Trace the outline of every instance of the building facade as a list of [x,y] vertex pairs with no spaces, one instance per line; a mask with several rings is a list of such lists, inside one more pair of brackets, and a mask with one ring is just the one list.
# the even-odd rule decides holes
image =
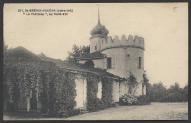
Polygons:
[[[4,54],[4,79],[3,83],[4,89],[4,111],[24,111],[28,112],[57,113],[70,112],[71,110],[80,109],[91,111],[95,111],[97,109],[103,109],[119,102],[121,96],[126,95],[124,94],[137,96],[146,95],[146,86],[144,86],[144,40],[142,37],[129,35],[127,39],[125,35],[120,38],[108,36],[109,32],[105,26],[101,24],[98,14],[98,24],[91,30],[90,45],[90,53],[86,56],[82,56],[78,59],[80,63],[74,63],[63,61],[59,61],[42,56],[37,56],[24,48],[20,47],[9,50]],[[136,81],[136,86],[133,86],[133,92],[129,85],[134,81]],[[129,78],[133,76],[134,80]]]
[[[123,78],[127,79],[130,75],[130,74],[134,75],[138,83],[137,87],[136,88],[135,95],[138,96],[146,94],[146,87],[143,86],[144,63],[144,38],[143,38],[139,36],[135,36],[129,35],[127,38],[124,34],[120,39],[118,36],[112,37],[108,35],[109,33],[108,29],[103,25],[101,24],[99,14],[99,10],[98,12],[98,21],[97,25],[93,28],[91,32],[90,43],[90,53],[93,54],[99,53],[105,55],[105,57],[99,58],[92,58],[91,60],[93,61],[95,69],[96,68],[105,69],[106,71]],[[123,84],[122,82],[119,91],[120,89],[120,96],[125,95],[123,94],[128,94],[128,86],[125,81]],[[81,59],[81,62],[85,60]]]

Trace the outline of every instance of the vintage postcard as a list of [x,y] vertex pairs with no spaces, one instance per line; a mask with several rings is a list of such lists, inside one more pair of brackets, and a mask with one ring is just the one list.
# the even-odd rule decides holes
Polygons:
[[3,36],[4,42],[3,85],[3,120],[188,120],[188,2],[177,3],[172,3],[5,3],[3,10]]

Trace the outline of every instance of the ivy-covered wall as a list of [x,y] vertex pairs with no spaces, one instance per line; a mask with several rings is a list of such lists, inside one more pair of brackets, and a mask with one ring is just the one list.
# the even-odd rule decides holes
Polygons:
[[103,103],[105,107],[110,107],[111,106],[113,102],[112,97],[112,92],[113,94],[112,90],[113,90],[112,86],[113,82],[113,79],[105,77],[102,79],[102,86],[103,84],[102,89],[103,87],[102,93],[102,97]]
[[20,64],[5,64],[4,67],[4,79],[3,83],[4,99],[4,106],[5,104],[4,110],[12,112],[17,111],[26,111],[30,109],[30,111],[40,112],[44,113],[53,114],[62,113],[73,110],[75,103],[74,99],[76,94],[75,91],[74,75],[63,70],[59,68],[52,64],[46,63],[35,64],[31,63],[24,63]]
[[[114,80],[104,77],[105,78],[94,75],[91,75],[91,73],[88,77],[87,75],[87,109],[90,111],[95,111],[101,109],[105,109],[103,108],[109,107],[111,106],[113,102],[112,99],[112,81]],[[101,81],[102,83],[102,97],[101,99],[97,98],[98,86],[98,82]]]
[[[59,68],[52,64],[47,63],[45,64],[21,63],[23,64],[4,65],[4,105],[4,110],[12,112],[17,111],[30,111],[43,113],[52,115],[59,114],[66,114],[74,109],[76,104],[75,99],[76,94],[75,87],[75,74],[72,73]],[[112,79],[105,77],[101,77],[94,74],[87,73],[85,76],[87,80],[87,111],[94,111],[105,108],[111,106],[113,102],[112,99]],[[102,98],[100,99],[97,98],[98,86],[98,81],[102,81]]]
[[100,78],[94,75],[91,74],[87,76],[87,109],[90,111],[94,111],[98,109],[99,99],[97,99],[98,85],[99,79]]
[[[76,95],[76,87],[75,83],[76,75],[79,75],[83,77],[87,80],[87,111],[94,111],[108,107],[112,105],[112,84],[113,79],[107,77],[112,75],[106,73],[102,71],[90,71],[87,69],[80,71],[81,67],[78,71],[70,69],[64,69],[59,67],[53,62],[43,60],[36,55],[25,49],[20,47],[21,48],[11,49],[4,53],[3,86],[4,102],[4,112],[36,112],[45,114],[52,115],[64,114],[69,115],[76,111],[77,112],[74,108],[76,104],[75,99]],[[98,82],[102,81],[102,98],[100,99],[97,98],[98,86]]]

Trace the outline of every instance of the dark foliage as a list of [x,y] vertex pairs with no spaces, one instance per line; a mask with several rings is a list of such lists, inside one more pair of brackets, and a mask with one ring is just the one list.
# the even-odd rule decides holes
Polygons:
[[[96,111],[98,108],[98,104],[99,102],[97,98],[97,95],[96,95],[98,91],[98,86],[99,78],[98,78],[93,75],[89,75],[89,77],[87,79],[87,101],[88,99],[87,104],[87,109],[90,111]],[[96,78],[98,79],[95,79]]]
[[[69,116],[80,113],[80,110],[73,108],[76,104],[75,99],[76,94],[75,87],[75,76],[74,74],[59,67],[51,60],[48,60],[32,53],[29,51],[21,47],[17,47],[19,48],[9,50],[8,48],[4,53],[4,64],[3,77],[4,105],[4,112],[15,112],[20,113],[18,112],[38,113],[44,116]],[[103,78],[99,76],[93,74],[87,73],[88,75],[84,74],[82,75],[87,77],[87,99],[88,97],[87,107],[89,111],[94,111],[108,107],[112,105],[112,79],[107,78]],[[98,83],[98,82],[102,80],[102,86],[103,90],[101,99],[97,99]],[[26,111],[29,110],[30,112]]]
[[166,88],[162,83],[156,83],[158,84],[149,85],[149,90],[148,94],[150,99],[152,100],[150,101],[161,102],[179,102],[188,101],[188,87],[187,84],[184,88],[180,88],[178,83],[174,83],[176,84],[170,86],[170,88]]
[[112,106],[112,81],[114,81],[110,78],[104,78],[106,77],[102,78],[102,89],[103,87],[102,92],[102,98],[104,106],[104,107],[108,107]]
[[127,83],[129,88],[128,91],[130,92],[127,92],[131,95],[134,95],[136,90],[136,85],[137,87],[138,83],[135,76],[130,72],[130,74],[128,78],[127,79]]
[[74,45],[71,52],[68,52],[69,56],[68,55],[67,60],[71,61],[69,62],[75,62],[73,63],[77,62],[75,58],[75,57],[79,57],[83,55],[86,55],[90,53],[90,46],[80,46]]
[[59,114],[63,112],[67,115],[67,112],[71,113],[75,104],[74,99],[76,95],[75,89],[74,76],[72,73],[68,73],[62,69],[58,68],[54,63],[43,61],[36,56],[25,49],[21,48],[18,48],[6,51],[4,59],[4,66],[3,75],[4,73],[3,79],[4,79],[3,83],[4,89],[3,87],[4,97],[4,111],[13,112],[23,112],[27,111],[27,101],[29,98],[30,102],[30,112],[39,112],[44,113],[50,115],[55,114]]
[[[142,95],[147,95],[149,93],[148,90],[150,83],[149,85],[149,80],[145,72],[143,74],[143,78],[142,91]],[[146,87],[146,94],[144,94],[143,88]]]
[[[87,105],[87,109],[90,111],[95,111],[106,108],[107,107],[113,106],[112,105],[112,80],[108,79],[110,78],[99,78],[95,76],[91,75],[89,75],[87,81],[87,93],[88,91],[87,96],[88,100]],[[102,98],[100,99],[97,98],[98,86],[98,82],[102,79]],[[95,79],[96,78],[98,79]]]
[[124,94],[121,98],[120,96],[119,103],[121,105],[135,105],[137,102],[137,97],[135,96],[125,94],[125,96]]

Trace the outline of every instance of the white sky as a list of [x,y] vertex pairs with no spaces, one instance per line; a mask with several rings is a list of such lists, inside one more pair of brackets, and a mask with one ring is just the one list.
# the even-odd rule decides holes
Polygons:
[[[119,37],[124,34],[128,36],[130,34],[142,36],[145,40],[145,70],[146,70],[151,83],[155,83],[161,81],[167,86],[175,82],[179,82],[182,87],[188,82],[188,3],[129,3],[125,4],[117,3],[113,4],[103,3],[99,3],[100,10],[101,22],[109,31],[109,35],[113,36],[118,35]],[[42,52],[46,55],[50,57],[64,59],[68,56],[67,52],[71,51],[73,44],[82,45],[89,45],[90,31],[97,23],[97,4],[74,4],[69,3],[65,4],[4,4],[4,42],[10,47],[23,46],[28,49],[37,54]],[[18,12],[18,9],[25,9],[30,9],[47,9],[51,8],[60,9],[73,9],[74,11],[67,16],[25,16]]]

